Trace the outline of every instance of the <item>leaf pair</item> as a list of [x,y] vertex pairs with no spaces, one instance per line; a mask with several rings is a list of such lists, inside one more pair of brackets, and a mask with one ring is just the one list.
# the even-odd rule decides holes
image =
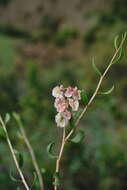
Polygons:
[[116,51],[118,51],[118,54],[117,52],[118,56],[113,60],[112,64],[114,64],[122,60],[122,59],[124,55],[123,47],[125,39],[126,39],[127,33],[125,32],[122,36],[121,41],[119,35],[117,35],[114,39],[114,46]]

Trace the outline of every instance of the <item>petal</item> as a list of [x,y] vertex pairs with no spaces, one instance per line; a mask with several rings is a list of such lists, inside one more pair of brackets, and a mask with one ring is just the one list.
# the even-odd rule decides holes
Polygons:
[[73,88],[69,87],[68,87],[64,95],[67,97],[71,97],[73,94]]
[[71,112],[70,112],[67,110],[66,109],[63,113],[63,116],[69,120],[71,117]]
[[69,100],[69,105],[71,106],[72,110],[73,111],[77,111],[79,107],[79,102],[77,100],[73,100],[71,97]]
[[62,113],[58,113],[55,118],[55,120],[57,124],[58,127],[63,127],[67,126],[68,122],[68,119],[64,118]]
[[63,97],[63,93],[59,86],[57,86],[53,88],[52,92],[52,96],[56,97],[57,98]]
[[67,107],[67,104],[63,103],[64,104],[58,104],[57,107],[57,112],[64,112]]

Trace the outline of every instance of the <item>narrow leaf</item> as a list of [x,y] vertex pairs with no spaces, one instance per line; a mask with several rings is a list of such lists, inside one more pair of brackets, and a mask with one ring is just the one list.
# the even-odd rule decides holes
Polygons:
[[112,64],[118,63],[118,62],[122,60],[123,56],[124,56],[123,47],[121,47],[119,51],[119,53],[118,57],[114,60]]
[[18,158],[18,162],[21,169],[22,168],[24,163],[23,154],[22,154],[18,151],[15,149],[14,151]]
[[116,50],[117,50],[120,44],[118,41],[119,39],[119,35],[117,35],[116,37],[115,35],[114,42],[114,46]]
[[94,57],[92,60],[92,65],[95,72],[100,76],[103,75],[101,73],[95,64]]
[[22,168],[24,163],[23,155],[20,153],[19,152],[18,159],[20,168]]
[[78,143],[82,141],[85,136],[84,131],[81,130],[79,131],[78,132],[70,141],[74,143]]
[[10,169],[10,174],[9,175],[11,180],[15,182],[21,182],[21,180],[15,178],[12,174],[11,170]]
[[33,182],[30,189],[32,189],[32,188],[34,185],[36,181],[37,177],[37,176],[36,172],[33,172],[34,177]]
[[60,186],[60,177],[58,172],[55,172],[54,175],[55,182],[54,180],[53,184],[55,186]]
[[55,143],[53,141],[51,144],[50,142],[48,146],[47,147],[47,152],[50,158],[57,158],[57,156],[55,156],[52,152],[53,147]]
[[122,33],[122,39],[125,40],[127,36],[127,32],[126,31],[123,35]]
[[73,115],[69,121],[71,128],[74,128],[74,123],[75,125],[74,119]]
[[98,94],[107,95],[111,93],[112,93],[112,92],[114,89],[114,84],[108,91],[104,92],[101,92]]
[[2,127],[1,125],[0,127],[0,137],[5,138],[6,138],[6,134],[3,128]]
[[8,113],[6,113],[5,118],[5,123],[7,124],[10,120],[10,114]]
[[88,102],[88,98],[86,93],[83,89],[81,92],[81,101],[83,104],[87,104]]

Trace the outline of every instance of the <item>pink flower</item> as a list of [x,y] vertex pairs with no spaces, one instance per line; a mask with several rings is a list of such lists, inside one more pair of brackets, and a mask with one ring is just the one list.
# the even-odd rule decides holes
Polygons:
[[72,96],[74,92],[74,88],[70,87],[68,87],[64,95],[66,96],[64,97],[71,97]]
[[76,100],[80,100],[81,98],[81,94],[80,96],[81,92],[79,89],[78,91],[76,86],[73,91],[73,93],[72,97]]
[[64,88],[61,84],[60,86],[56,86],[52,91],[52,95],[55,97],[55,101],[54,105],[58,113],[57,114],[55,117],[55,121],[56,121],[58,127],[64,127],[68,125],[69,120],[70,120],[72,115],[71,114],[71,110],[74,111],[78,111],[79,105],[79,100],[81,99],[80,95],[81,91],[76,88],[78,87],[72,88],[73,87]]
[[64,95],[66,95],[64,96],[70,98],[71,97],[75,99],[76,100],[80,100],[81,98],[80,94],[81,92],[79,89],[78,91],[76,86],[75,88],[70,87],[68,88],[67,89]]
[[64,112],[65,110],[68,106],[68,104],[64,103],[62,104],[58,104],[56,108],[57,108],[57,112]]
[[77,111],[79,107],[79,101],[78,100],[74,100],[71,98],[69,98],[69,105],[71,106],[72,110],[73,111]]
[[68,125],[68,119],[65,117],[64,117],[63,113],[58,113],[55,118],[55,120],[57,124],[58,127],[62,127],[62,128]]
[[54,106],[57,108],[58,105],[61,104],[66,103],[66,101],[64,97],[60,97],[62,98],[56,98],[55,101]]
[[64,89],[62,85],[61,86],[57,86],[53,88],[52,92],[52,96],[56,97],[54,98],[59,98],[63,97],[63,91]]
[[55,101],[54,105],[56,108],[58,113],[59,112],[64,112],[65,110],[68,106],[66,99],[63,97],[61,98],[56,98]]
[[71,112],[70,112],[67,110],[66,109],[63,113],[63,116],[69,120],[70,118],[71,120]]

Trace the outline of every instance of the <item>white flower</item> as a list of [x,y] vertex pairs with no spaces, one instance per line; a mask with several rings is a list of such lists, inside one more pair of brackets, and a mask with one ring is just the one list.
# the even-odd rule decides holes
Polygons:
[[73,111],[77,111],[79,107],[79,101],[78,100],[74,100],[71,98],[69,98],[69,105],[71,106],[72,110]]
[[62,128],[68,125],[68,118],[65,117],[63,113],[58,113],[55,118],[55,120],[57,124],[58,127],[62,127]]
[[62,98],[63,96],[63,91],[62,86],[57,86],[53,88],[52,92],[52,96],[54,96],[56,98]]

